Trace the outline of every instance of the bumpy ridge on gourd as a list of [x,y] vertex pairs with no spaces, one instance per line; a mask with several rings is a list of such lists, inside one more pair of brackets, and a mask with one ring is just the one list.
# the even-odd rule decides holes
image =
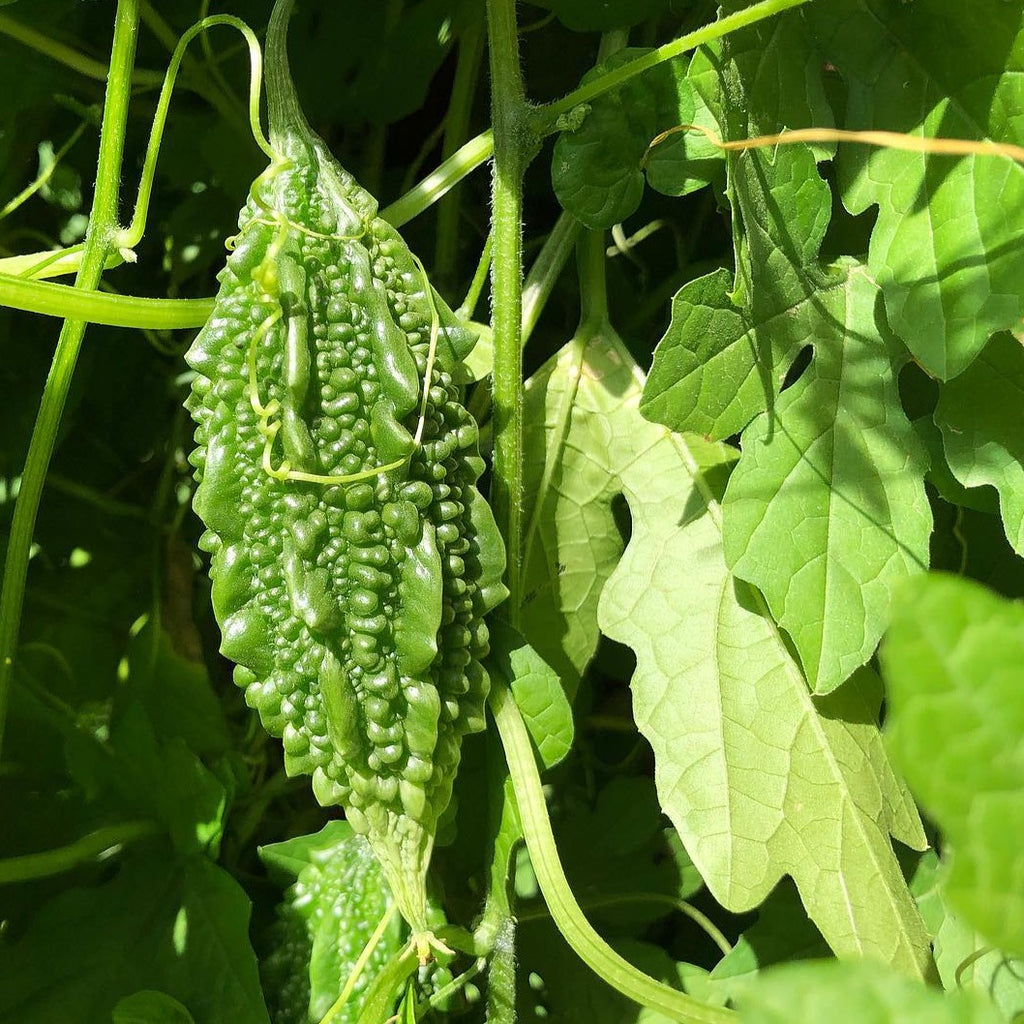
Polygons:
[[197,422],[195,509],[208,528],[201,545],[212,554],[213,606],[223,631],[222,652],[237,663],[235,678],[270,733],[283,738],[288,773],[310,773],[320,803],[343,805],[354,828],[370,837],[403,915],[417,931],[424,925],[426,871],[438,817],[449,803],[462,735],[484,728],[488,635],[482,616],[503,598],[504,551],[489,508],[474,485],[481,473],[476,424],[461,403],[452,361],[468,334],[430,289],[420,266],[396,231],[376,216],[376,202],[338,165],[298,112],[283,58],[283,20],[276,11],[267,42],[271,140],[281,159],[255,182],[221,280],[214,311],[185,358],[197,373],[188,407]]

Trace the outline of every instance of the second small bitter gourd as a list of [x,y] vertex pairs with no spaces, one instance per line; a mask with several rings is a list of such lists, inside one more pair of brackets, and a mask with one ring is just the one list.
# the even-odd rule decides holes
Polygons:
[[394,228],[376,216],[376,202],[337,162],[304,120],[292,85],[284,48],[289,0],[276,6],[267,36],[267,88],[271,143],[279,157],[254,184],[220,282],[214,312],[185,357],[196,373],[189,405],[197,424],[195,509],[208,527],[201,545],[212,554],[213,607],[222,629],[222,653],[237,663],[235,679],[271,734],[282,737],[288,772],[308,772],[321,804],[342,804],[352,825],[370,840],[403,916],[415,932],[426,932],[426,876],[437,820],[449,802],[463,735],[483,728],[487,678],[481,663],[489,648],[483,615],[503,599],[504,549],[490,510],[475,485],[483,469],[476,424],[461,403],[455,364],[473,338],[428,285],[423,269]]

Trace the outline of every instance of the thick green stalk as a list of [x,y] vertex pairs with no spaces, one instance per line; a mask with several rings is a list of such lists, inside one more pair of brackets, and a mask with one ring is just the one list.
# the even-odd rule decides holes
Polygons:
[[811,0],[762,0],[750,7],[727,16],[667,43],[594,79],[561,99],[534,109],[530,124],[539,135],[546,135],[558,130],[557,121],[561,116],[607,92],[620,86],[633,77],[663,62],[792,8],[802,5]]
[[[29,557],[40,498],[87,322],[80,319],[64,321],[44,390],[31,440],[12,522],[0,599],[0,750],[18,640]],[[76,278],[76,287],[95,291],[117,232],[118,193],[138,27],[138,0],[118,0],[104,107],[96,179],[97,183],[83,253],[82,264]]]
[[733,1024],[737,1019],[734,1011],[705,1004],[645,974],[614,951],[600,936],[585,917],[574,897],[559,859],[533,749],[525,724],[506,685],[496,678],[492,683],[490,706],[501,737],[518,805],[527,847],[540,888],[553,920],[563,936],[585,963],[611,986],[641,1006],[647,1006],[683,1024]]
[[522,288],[522,184],[526,161],[526,105],[520,65],[515,0],[488,0],[487,9],[494,140],[492,227],[494,242],[492,269],[492,324],[494,339],[494,478],[491,503],[508,551],[509,614],[512,625],[517,624],[521,602],[523,486]]

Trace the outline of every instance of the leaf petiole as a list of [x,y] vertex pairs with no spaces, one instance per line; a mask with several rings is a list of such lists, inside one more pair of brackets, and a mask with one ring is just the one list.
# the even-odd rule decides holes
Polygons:
[[490,706],[503,744],[521,818],[527,847],[537,879],[553,920],[566,940],[589,967],[618,991],[640,1005],[655,1009],[685,1024],[730,1024],[736,1020],[734,1011],[705,1004],[645,974],[618,954],[604,941],[585,917],[570,888],[559,858],[533,750],[525,724],[506,686],[496,678],[492,683]]

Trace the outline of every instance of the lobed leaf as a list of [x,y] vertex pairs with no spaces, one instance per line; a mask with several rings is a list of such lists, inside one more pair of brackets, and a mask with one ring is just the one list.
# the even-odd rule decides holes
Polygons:
[[909,980],[876,963],[818,963],[782,966],[745,991],[739,1003],[741,1024],[817,1024],[821,1021],[848,1020],[863,1024],[909,1024],[926,1021],[930,1024],[996,1024],[1001,1019],[990,1005],[965,993],[945,996],[934,989]]
[[621,397],[623,420],[632,409],[634,455],[621,478],[634,523],[630,544],[599,600],[599,621],[605,634],[632,647],[638,656],[632,686],[635,722],[654,748],[656,780],[661,803],[714,896],[730,911],[748,910],[762,902],[784,874],[792,875],[809,915],[838,954],[881,958],[907,973],[924,975],[929,961],[928,939],[888,840],[889,833],[918,849],[926,845],[916,810],[888,766],[876,724],[880,693],[875,676],[864,670],[828,698],[816,700],[754,591],[730,576],[724,556],[719,505],[703,474],[726,458],[720,446],[700,446],[643,421],[637,411],[639,386],[626,368],[603,379],[602,386]]
[[[843,150],[839,166],[843,201],[852,214],[879,207],[868,255],[869,268],[882,289],[889,322],[920,363],[934,376],[950,380],[969,366],[994,332],[1012,326],[1024,313],[1024,297],[1018,285],[1024,273],[1024,255],[1017,241],[1017,227],[1024,202],[1024,167],[1003,158],[980,156],[958,158],[856,146]],[[807,10],[826,58],[845,77],[849,96],[844,127],[855,130],[882,129],[926,137],[946,137],[1021,142],[1024,138],[1024,14],[1019,5],[995,0],[975,0],[968,19],[958,0],[920,0],[908,5],[879,0],[838,0]]]
[[947,875],[934,852],[929,851],[919,861],[911,883],[911,889],[933,940],[933,946],[938,974],[946,991],[953,992],[963,989],[989,998],[1007,1021],[1015,1021],[1024,1010],[1024,975],[1022,962],[994,948],[950,907],[945,890]]

